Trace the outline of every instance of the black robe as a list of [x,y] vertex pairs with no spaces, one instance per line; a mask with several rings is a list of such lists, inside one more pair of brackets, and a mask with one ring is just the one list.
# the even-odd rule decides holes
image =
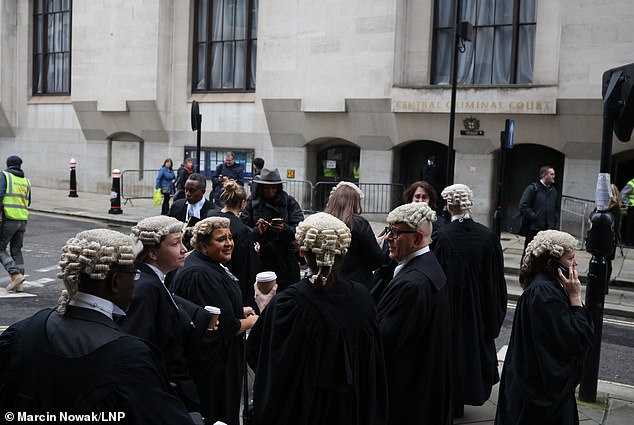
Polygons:
[[387,390],[382,345],[374,304],[366,288],[355,282],[340,280],[329,292],[318,292],[304,278],[272,299],[250,332],[247,344],[247,359],[255,372],[254,393],[254,424],[263,425],[383,424],[387,424]]
[[237,278],[242,292],[244,306],[250,306],[257,310],[257,306],[254,299],[254,291],[253,286],[256,274],[260,271],[260,262],[258,253],[254,250],[254,232],[246,225],[234,214],[230,212],[223,212],[218,209],[214,209],[207,212],[207,217],[217,216],[222,217],[227,217],[230,221],[230,228],[234,243],[234,247],[231,260],[227,265],[231,271]]
[[[200,411],[200,403],[196,388],[192,379],[189,365],[187,360],[186,347],[194,347],[199,344],[209,322],[210,314],[203,309],[197,306],[202,321],[195,325],[190,316],[181,305],[189,301],[172,297],[157,275],[147,264],[137,263],[135,267],[141,271],[141,277],[135,283],[132,299],[127,314],[119,319],[118,323],[124,331],[153,343],[161,350],[170,380],[178,385],[177,393],[190,411]],[[199,343],[188,341],[190,337]]]
[[380,267],[384,258],[381,247],[376,242],[376,238],[370,225],[366,219],[360,216],[351,216],[351,218],[347,224],[351,231],[352,240],[345,257],[342,265],[341,274],[348,279],[361,283],[369,289],[372,284],[372,271]]
[[[260,199],[249,199],[246,206],[239,218],[254,231],[254,240],[260,244],[260,271],[274,271],[277,275],[278,293],[299,280],[300,270],[298,259],[298,251],[295,240],[295,228],[304,218],[301,208],[295,199],[283,191],[279,191],[273,200],[267,201]],[[279,232],[269,228],[264,234],[260,235],[255,228],[257,221],[261,218],[269,222],[274,218],[282,218],[284,222],[284,229]]]
[[230,425],[238,425],[244,350],[243,336],[237,334],[240,328],[240,319],[244,318],[241,292],[237,282],[217,263],[195,249],[188,256],[183,267],[177,271],[172,286],[174,293],[201,306],[214,306],[221,309],[218,331],[208,333],[201,346],[199,355],[192,363],[192,374],[197,387],[201,402],[203,415],[208,425],[220,420]]
[[389,410],[389,425],[413,424],[434,424],[443,425],[450,424],[452,419],[451,397],[450,356],[451,344],[450,299],[445,276],[432,251],[411,259],[383,290],[374,294],[379,300],[377,305],[379,324],[384,346],[388,384]]
[[499,381],[497,354],[494,340],[498,335],[506,314],[507,304],[507,292],[504,274],[504,261],[500,242],[496,235],[484,226],[470,219],[454,220],[442,228],[437,232],[432,245],[432,249],[445,273],[452,300],[453,311],[453,367],[453,405],[481,405],[489,398],[493,385]]
[[62,316],[52,309],[42,310],[31,317],[9,327],[0,337],[0,412],[25,412],[31,414],[57,414],[56,422],[63,422],[58,413],[65,412],[72,414],[89,414],[103,411],[107,419],[109,412],[125,412],[125,417],[119,424],[193,424],[182,402],[172,392],[158,352],[154,352],[144,341],[121,331],[114,322],[100,312],[80,307],[68,306],[66,314]]
[[523,292],[518,301],[514,318],[512,331],[502,373],[495,424],[500,425],[512,424],[569,425],[578,424],[579,420],[574,391],[581,378],[581,371],[586,351],[591,346],[594,329],[591,318],[585,307],[572,307],[562,286],[544,275],[538,274]]

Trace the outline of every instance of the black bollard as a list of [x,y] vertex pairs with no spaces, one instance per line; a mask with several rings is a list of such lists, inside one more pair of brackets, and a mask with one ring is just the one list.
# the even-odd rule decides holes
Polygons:
[[68,197],[74,197],[74,198],[78,197],[77,191],[76,172],[76,162],[75,158],[71,158],[70,161],[70,189]]
[[122,214],[123,212],[121,208],[120,182],[121,173],[119,169],[113,169],[112,174],[112,179],[111,200],[110,198],[111,207],[108,212],[110,214]]

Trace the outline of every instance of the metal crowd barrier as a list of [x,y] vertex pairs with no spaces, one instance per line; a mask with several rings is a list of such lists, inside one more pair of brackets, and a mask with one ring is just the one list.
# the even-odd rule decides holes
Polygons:
[[132,206],[132,199],[151,199],[153,196],[153,192],[156,182],[156,178],[159,171],[158,169],[151,169],[147,170],[123,170],[121,173],[120,186],[120,195],[123,200],[125,206],[129,201]]
[[585,199],[566,196],[562,196],[561,202],[560,221],[560,230],[569,233],[578,240],[581,247],[585,247],[585,241],[587,234],[589,223],[590,214],[595,208],[595,201]]
[[[359,183],[358,185],[365,195],[362,201],[362,212],[370,214],[386,214],[400,204],[402,193],[404,189],[402,184],[366,183]],[[339,182],[319,182],[314,184],[305,180],[283,180],[283,188],[287,193],[295,198],[305,212],[323,211],[328,199],[331,189]],[[121,197],[124,201],[124,205],[136,199],[152,199],[158,169],[147,169],[145,170],[123,170],[121,174]],[[249,197],[253,188],[251,179],[246,179],[244,187]],[[212,190],[212,182],[207,177],[207,196]]]

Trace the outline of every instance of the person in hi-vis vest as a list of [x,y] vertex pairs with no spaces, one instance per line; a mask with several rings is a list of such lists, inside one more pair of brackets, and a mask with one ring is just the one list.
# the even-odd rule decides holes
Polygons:
[[[28,218],[28,210],[31,200],[31,184],[21,168],[22,160],[18,155],[12,155],[7,158],[7,168],[0,179],[0,196],[2,207],[2,225],[0,229],[0,261],[10,276],[10,282],[6,288],[7,292],[22,292],[24,279],[24,262],[22,252],[23,240]],[[7,245],[10,245],[10,255],[7,251]]]

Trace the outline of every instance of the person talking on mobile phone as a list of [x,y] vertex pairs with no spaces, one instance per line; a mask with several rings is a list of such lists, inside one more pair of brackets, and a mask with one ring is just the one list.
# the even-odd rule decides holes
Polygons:
[[517,303],[511,335],[502,373],[495,424],[549,424],[568,425],[579,424],[579,420],[574,390],[581,378],[583,359],[591,343],[594,329],[590,315],[581,300],[581,289],[575,257],[576,239],[568,233],[555,230],[546,230],[538,233],[527,247],[520,271],[520,282],[524,290]]

